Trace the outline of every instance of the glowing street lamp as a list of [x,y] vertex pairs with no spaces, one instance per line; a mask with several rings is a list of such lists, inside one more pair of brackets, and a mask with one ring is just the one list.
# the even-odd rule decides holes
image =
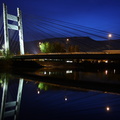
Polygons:
[[108,105],[106,108],[106,111],[110,111],[110,107]]
[[108,34],[108,38],[111,38],[112,36],[112,34]]
[[66,52],[68,52],[68,45],[70,40],[67,38],[66,41]]
[[69,42],[69,39],[66,39],[67,42]]
[[39,42],[39,45],[43,44],[41,43],[43,42]]
[[[112,38],[112,34],[108,34],[108,40],[110,40]],[[110,50],[110,43],[109,43],[109,50]],[[110,41],[109,41],[110,42]]]

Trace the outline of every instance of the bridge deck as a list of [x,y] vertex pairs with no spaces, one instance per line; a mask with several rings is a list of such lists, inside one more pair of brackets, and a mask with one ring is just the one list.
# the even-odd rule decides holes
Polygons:
[[100,52],[71,52],[69,53],[45,53],[35,54],[31,54],[19,55],[13,56],[13,59],[101,59],[116,60],[120,60],[120,53],[116,53]]

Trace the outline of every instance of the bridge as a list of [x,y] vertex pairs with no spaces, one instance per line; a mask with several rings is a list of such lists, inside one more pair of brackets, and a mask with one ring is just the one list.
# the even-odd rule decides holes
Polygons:
[[[118,50],[116,50],[112,51],[112,50],[97,52],[87,52],[89,51],[81,52],[75,52],[57,53],[46,53],[28,54],[24,54],[26,53],[25,51],[24,38],[26,39],[25,35],[24,37],[23,35],[23,28],[25,28],[26,30],[27,26],[23,27],[22,18],[22,13],[20,9],[18,7],[17,10],[17,16],[10,14],[8,14],[7,7],[4,3],[3,6],[3,21],[4,25],[0,32],[0,34],[1,36],[4,30],[4,36],[2,40],[4,40],[4,43],[1,41],[2,46],[6,53],[12,49],[15,51],[15,49],[10,47],[15,47],[19,48],[20,52],[20,54],[18,55],[14,55],[12,58],[16,60],[21,59],[21,60],[34,59],[89,59],[114,60],[120,60],[120,51]],[[45,36],[45,39],[51,38],[55,38],[60,36],[62,37],[69,38],[72,36],[77,36],[81,34],[82,34],[82,36],[86,35],[91,37],[92,36],[108,40],[107,36],[108,32],[103,31],[78,25],[78,26],[74,24],[68,23],[61,21],[52,20],[52,19],[47,20],[41,17],[40,18],[38,17],[36,21],[37,23],[37,27],[34,25],[33,27],[33,22],[32,20],[31,26],[34,30],[37,29],[36,33],[33,34],[36,36],[39,34],[42,36]],[[13,40],[16,39],[15,34],[16,30],[18,33],[17,38],[19,38],[19,46],[16,45],[17,41]],[[31,29],[31,33],[28,35],[27,33],[27,36],[30,36],[30,38],[33,38],[30,35],[32,34],[32,29],[30,28],[27,29]],[[120,35],[114,34],[114,37],[120,38]],[[87,30],[85,31],[84,31],[77,28],[81,28]],[[27,16],[29,20],[32,18],[31,16]],[[41,24],[38,22],[38,20],[41,20],[43,21],[41,23]],[[28,24],[28,20],[27,23],[25,25],[27,25],[30,27],[30,24]],[[109,39],[112,37],[110,33],[109,35]],[[12,32],[12,38],[11,35],[9,32]],[[94,34],[93,32],[91,33],[90,31],[94,31]],[[97,46],[91,46],[95,48]],[[37,37],[41,38],[40,36]],[[40,25],[43,24],[43,25],[44,26]],[[45,31],[42,30],[46,29],[45,30]],[[26,31],[24,32],[25,34],[26,32]],[[32,48],[33,47],[29,48],[32,49]],[[12,25],[11,23],[12,20]],[[54,27],[53,25],[54,23]],[[63,29],[64,27],[64,31]]]
[[19,59],[23,60],[24,58],[24,60],[31,59],[89,59],[104,60],[120,60],[120,54],[116,53],[109,54],[105,52],[72,52],[68,53],[42,53],[34,55],[35,54],[25,55],[27,54],[23,55],[19,55],[13,56],[13,59]]

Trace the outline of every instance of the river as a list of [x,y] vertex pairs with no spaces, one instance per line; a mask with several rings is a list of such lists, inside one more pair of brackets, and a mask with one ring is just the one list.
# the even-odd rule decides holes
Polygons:
[[[20,109],[18,115],[18,120],[81,120],[79,119],[86,120],[119,120],[120,118],[120,88],[119,90],[120,82],[120,75],[118,70],[114,69],[108,70],[109,69],[100,70],[98,69],[94,71],[86,71],[88,70],[83,71],[74,69],[59,69],[46,68],[42,68],[37,70],[24,72],[11,72],[13,73],[5,72],[1,73],[0,78],[0,86],[1,84],[0,91],[0,104],[2,100],[3,87],[4,87],[3,83],[6,78],[8,82],[8,88],[7,101],[12,101],[16,100],[19,79],[21,78],[23,81],[22,93],[21,98]],[[13,115],[12,117],[4,118],[4,120],[13,120]]]

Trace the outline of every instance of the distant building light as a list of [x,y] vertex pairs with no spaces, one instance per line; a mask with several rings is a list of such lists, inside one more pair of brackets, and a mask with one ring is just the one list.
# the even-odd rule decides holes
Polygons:
[[99,63],[102,61],[98,60],[98,64]]
[[44,71],[44,75],[48,74],[46,73],[48,72]]
[[106,60],[105,63],[108,63],[108,60]]
[[39,42],[39,45],[43,44],[41,43],[43,42]]
[[44,59],[39,59],[39,61],[44,61]]
[[49,72],[49,75],[51,75],[51,72]]
[[73,61],[68,60],[65,62],[69,63],[73,63]]
[[66,39],[67,43],[69,40],[70,39]]
[[68,70],[67,69],[66,74],[72,73],[74,71],[70,70]]

